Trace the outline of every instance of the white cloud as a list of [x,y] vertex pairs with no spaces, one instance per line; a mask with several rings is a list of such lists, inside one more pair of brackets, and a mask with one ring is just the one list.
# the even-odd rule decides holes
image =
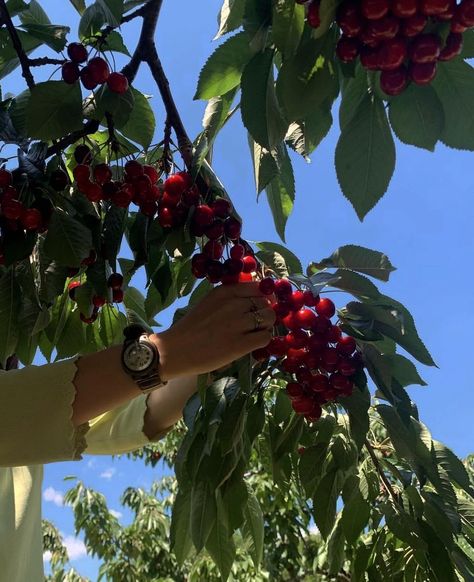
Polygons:
[[59,507],[63,506],[64,502],[64,498],[62,492],[56,490],[52,487],[48,487],[44,492],[43,495],[43,499],[48,502],[52,502],[53,503]]
[[116,469],[112,467],[110,467],[101,473],[100,476],[102,478],[110,480],[112,478],[116,471]]
[[70,561],[77,560],[87,555],[87,550],[85,545],[83,541],[73,536],[66,536],[63,541],[68,553]]
[[52,554],[50,551],[47,551],[43,553],[43,562],[49,562],[51,560]]
[[124,515],[119,511],[118,511],[111,509],[110,512],[112,515],[118,519],[119,519]]

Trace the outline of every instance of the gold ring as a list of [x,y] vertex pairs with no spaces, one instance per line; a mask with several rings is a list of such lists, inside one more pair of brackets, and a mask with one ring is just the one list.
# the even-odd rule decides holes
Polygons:
[[254,327],[255,331],[259,330],[261,325],[264,321],[264,318],[257,312],[259,311],[253,311],[254,317],[255,326]]
[[249,300],[252,306],[251,308],[251,312],[254,312],[259,310],[259,306],[256,304],[255,300],[251,297],[249,297]]

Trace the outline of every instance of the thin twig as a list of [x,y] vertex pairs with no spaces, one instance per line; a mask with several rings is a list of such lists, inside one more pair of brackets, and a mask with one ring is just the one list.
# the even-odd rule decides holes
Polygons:
[[381,466],[373,448],[369,441],[366,438],[365,442],[365,446],[382,481],[385,488],[396,504],[398,505],[399,503],[398,497],[393,488],[391,483],[387,478]]
[[55,59],[47,57],[40,57],[38,58],[32,59],[28,59],[28,65],[31,67],[41,66],[50,64],[51,65],[61,65],[65,63],[67,59]]
[[19,59],[23,77],[24,77],[30,90],[34,89],[35,82],[29,67],[28,56],[24,50],[17,31],[13,23],[7,8],[5,0],[0,0],[0,16],[5,24],[15,50]]
[[81,138],[94,133],[98,130],[99,126],[99,121],[92,119],[85,123],[82,129],[71,133],[59,140],[54,144],[47,149],[46,158],[48,158],[60,152],[69,146],[73,144]]

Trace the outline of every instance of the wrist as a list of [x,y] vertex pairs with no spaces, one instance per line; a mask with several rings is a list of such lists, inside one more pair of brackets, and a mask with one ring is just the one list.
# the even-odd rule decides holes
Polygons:
[[149,340],[155,345],[159,353],[159,371],[161,379],[166,382],[175,378],[180,375],[174,364],[173,352],[175,353],[173,349],[170,345],[171,344],[169,336],[166,332],[158,333],[154,333],[149,336]]

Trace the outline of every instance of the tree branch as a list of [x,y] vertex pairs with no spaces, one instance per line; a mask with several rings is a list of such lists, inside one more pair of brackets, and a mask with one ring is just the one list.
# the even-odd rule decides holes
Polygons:
[[67,59],[55,59],[47,57],[38,57],[40,58],[28,59],[28,65],[31,67],[47,65],[49,64],[54,65],[61,65],[65,63]]
[[380,477],[387,492],[398,506],[399,503],[398,497],[393,488],[392,485],[385,474],[379,462],[372,446],[366,438],[365,442],[365,446]]
[[92,119],[85,123],[82,129],[71,133],[59,140],[49,147],[46,154],[46,158],[56,154],[63,150],[77,141],[81,138],[94,133],[98,130],[99,126],[99,121]]
[[23,77],[24,77],[30,90],[34,89],[35,82],[29,67],[29,60],[27,55],[23,48],[21,41],[8,11],[5,0],[0,0],[0,16],[5,24],[12,42],[15,51],[19,59]]

